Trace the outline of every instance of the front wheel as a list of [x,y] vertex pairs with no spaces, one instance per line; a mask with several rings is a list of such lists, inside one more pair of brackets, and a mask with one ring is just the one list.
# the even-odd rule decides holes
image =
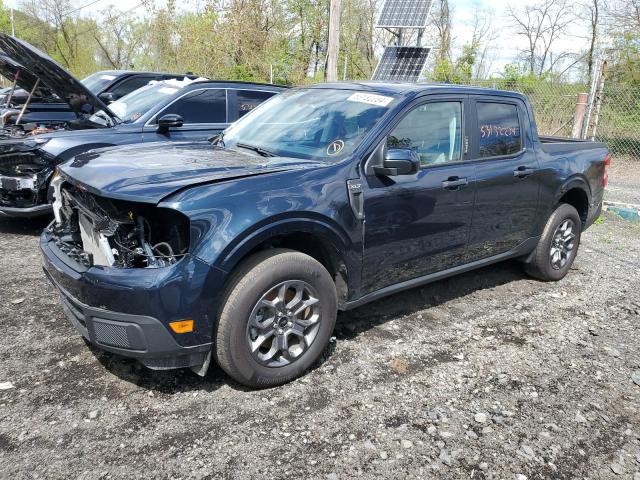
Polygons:
[[335,285],[328,271],[312,257],[296,251],[279,249],[265,251],[254,255],[242,263],[234,274],[228,289],[219,319],[216,337],[216,357],[221,368],[235,380],[249,387],[267,387],[283,384],[303,374],[319,357],[327,345],[334,328],[337,311],[337,301]]
[[529,263],[525,264],[525,268],[528,274],[543,281],[556,281],[562,279],[568,272],[577,254],[581,233],[581,219],[576,209],[568,204],[560,204],[550,217]]

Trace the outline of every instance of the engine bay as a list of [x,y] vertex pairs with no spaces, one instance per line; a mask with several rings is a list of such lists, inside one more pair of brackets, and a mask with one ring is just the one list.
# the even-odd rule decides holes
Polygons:
[[0,128],[0,140],[11,140],[28,139],[44,133],[51,133],[70,129],[68,123],[69,122],[57,121],[48,121],[50,122],[26,123],[17,125],[13,124],[5,123]]
[[37,144],[29,144],[25,142],[0,142],[0,205],[20,208],[24,208],[46,203],[47,199],[47,185],[54,168],[52,159],[45,157],[42,151],[37,148]]
[[158,268],[168,266],[177,262],[187,254],[189,246],[189,223],[187,218],[177,211],[156,207],[151,205],[99,197],[67,183],[59,175],[51,182],[54,189],[54,207],[55,222],[47,229],[54,238],[57,247],[73,260],[86,267],[97,266],[110,266],[118,268]]

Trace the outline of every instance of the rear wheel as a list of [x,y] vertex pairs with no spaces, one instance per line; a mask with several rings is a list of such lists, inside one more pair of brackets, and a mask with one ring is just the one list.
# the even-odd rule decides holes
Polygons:
[[568,204],[561,204],[551,215],[535,250],[532,255],[530,263],[525,264],[525,269],[529,275],[544,281],[556,281],[562,279],[568,272],[577,254],[581,233],[581,220],[577,211],[574,207]]
[[335,285],[329,273],[318,261],[307,255],[292,250],[269,250],[254,255],[239,266],[230,283],[219,320],[216,338],[216,354],[218,362],[223,370],[238,382],[251,387],[268,387],[285,383],[303,374],[318,358],[328,343],[335,324],[337,309]]

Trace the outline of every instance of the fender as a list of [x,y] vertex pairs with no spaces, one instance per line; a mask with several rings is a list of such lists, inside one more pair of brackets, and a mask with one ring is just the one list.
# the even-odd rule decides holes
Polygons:
[[[323,239],[334,249],[335,253],[345,265],[346,271],[342,272],[343,281],[342,285],[337,285],[342,302],[353,296],[359,291],[361,274],[361,247],[354,246],[345,231],[338,227],[331,219],[324,217],[309,218],[308,214],[303,217],[298,215],[284,218],[273,217],[263,220],[257,228],[246,230],[222,250],[218,257],[210,266],[208,284],[215,286],[210,289],[212,296],[212,305],[218,303],[225,290],[224,286],[229,278],[229,274],[252,250],[265,241],[276,236],[299,233],[310,233]],[[226,278],[223,283],[219,281]]]
[[574,188],[578,188],[584,191],[590,205],[592,196],[591,192],[591,188],[588,182],[582,175],[578,174],[574,174],[563,182],[558,190],[556,191],[554,199],[555,199],[556,203],[560,200],[565,193]]
[[346,232],[342,229],[332,220],[326,217],[292,216],[284,218],[271,217],[264,220],[255,228],[247,230],[240,235],[222,251],[213,266],[227,272],[233,269],[241,259],[254,248],[265,241],[276,236],[299,233],[312,233],[321,237],[330,243],[346,264],[350,271],[354,266],[349,259],[349,252],[353,250],[352,243]]

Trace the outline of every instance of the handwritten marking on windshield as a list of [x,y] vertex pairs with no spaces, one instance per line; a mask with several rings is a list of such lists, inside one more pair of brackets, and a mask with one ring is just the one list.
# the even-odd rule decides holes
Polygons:
[[343,140],[335,140],[328,145],[326,151],[328,156],[333,156],[337,155],[343,150],[345,145]]

